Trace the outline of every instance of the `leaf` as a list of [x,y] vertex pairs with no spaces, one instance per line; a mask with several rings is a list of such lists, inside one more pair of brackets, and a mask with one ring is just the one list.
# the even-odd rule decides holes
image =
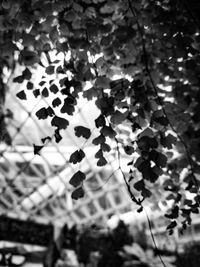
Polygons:
[[111,116],[111,119],[110,119],[112,123],[118,125],[125,121],[126,117],[126,114],[123,113],[117,110],[118,111],[114,111],[116,112]]
[[103,126],[103,127],[100,132],[101,132],[102,135],[107,136],[111,138],[114,138],[116,135],[116,133],[111,126]]
[[169,219],[174,219],[178,218],[179,214],[179,208],[176,204],[175,207],[174,206],[170,214],[165,214],[165,217]]
[[40,87],[41,85],[41,87],[45,84],[47,83],[45,81],[41,81],[39,84]]
[[23,83],[24,79],[25,78],[21,75],[16,77],[13,79],[14,84],[15,83]]
[[146,188],[144,188],[141,193],[141,194],[144,198],[148,198],[152,195],[151,191]]
[[33,92],[34,97],[37,98],[40,94],[40,90],[39,89],[35,89]]
[[100,126],[105,126],[106,123],[105,118],[103,115],[98,115],[100,116],[96,119],[95,120],[95,124],[97,128],[102,127]]
[[143,211],[143,207],[141,206],[138,210],[137,208],[137,212],[140,213]]
[[152,119],[154,120],[154,121],[164,126],[167,126],[169,124],[169,120],[165,117],[157,117]]
[[45,98],[49,96],[49,93],[47,88],[45,87],[42,91],[41,93],[44,98],[45,96]]
[[73,199],[78,200],[79,198],[83,198],[84,196],[84,191],[82,187],[79,187],[77,188],[73,191],[71,196],[72,198]]
[[125,146],[124,149],[125,153],[128,155],[132,155],[135,151],[134,147],[129,146]]
[[54,135],[56,143],[59,143],[62,139],[62,135],[61,137],[59,129],[56,129],[54,133]]
[[73,129],[75,130],[75,135],[78,137],[84,137],[85,139],[89,139],[91,135],[91,133],[90,129],[83,126],[77,126]]
[[50,75],[54,74],[54,66],[48,66],[45,71],[48,75]]
[[27,67],[22,73],[23,78],[26,80],[30,80],[32,76],[32,73],[31,72]]
[[151,138],[147,136],[142,136],[137,142],[137,144],[140,150],[147,151],[151,148],[154,149],[152,148],[156,148],[158,147],[158,143],[156,139],[157,138]]
[[60,105],[61,103],[61,101],[58,97],[52,101],[52,104],[54,108]]
[[34,155],[40,155],[40,153],[41,149],[45,146],[38,146],[34,144],[33,145],[34,151]]
[[22,91],[18,92],[16,95],[19,99],[24,100],[28,99],[27,98],[25,93],[23,89]]
[[33,88],[33,83],[29,81],[27,84],[27,88],[28,90],[32,90]]
[[167,161],[167,157],[163,154],[159,152],[155,151],[157,150],[152,150],[149,155],[149,159],[155,162],[155,164],[159,167],[160,167],[164,168],[166,165]]
[[143,131],[139,134],[139,136],[140,138],[144,136],[149,136],[147,137],[153,138],[154,137],[154,133],[152,129],[148,127]]
[[71,178],[69,182],[72,186],[76,187],[80,185],[86,178],[86,175],[82,172],[81,171],[77,171]]
[[108,144],[104,143],[102,143],[100,144],[102,151],[106,152],[110,152],[111,148]]
[[49,106],[47,109],[47,112],[48,116],[52,117],[54,114],[55,114],[53,109]]
[[114,98],[112,97],[104,97],[102,98],[98,98],[95,103],[96,103],[96,106],[100,109],[102,114],[107,116],[108,115],[113,114],[114,110],[113,103],[114,105]]
[[103,157],[103,153],[102,149],[99,149],[95,155],[95,158],[99,158]]
[[142,191],[145,187],[145,185],[143,179],[138,181],[134,184],[134,188],[138,191]]
[[75,164],[82,161],[82,160],[85,156],[85,155],[84,151],[80,149],[81,150],[77,150],[71,154],[69,161],[70,162],[74,164]]
[[48,117],[48,113],[46,108],[42,107],[44,108],[42,108],[36,112],[36,115],[39,120],[42,119],[44,120],[45,119]]
[[98,161],[97,162],[97,166],[102,167],[100,166],[105,166],[107,164],[107,160],[103,157],[100,157]]
[[57,116],[54,116],[54,117],[51,122],[51,125],[56,127],[60,130],[62,129],[66,129],[69,124],[68,120],[65,119]]
[[83,91],[83,97],[87,99],[87,100],[91,100],[96,97],[98,97],[98,90],[95,88],[93,87],[87,90]]
[[110,87],[109,85],[110,83],[110,79],[106,77],[100,76],[98,77],[97,77],[95,82],[95,86],[101,88],[106,89]]
[[54,84],[52,84],[49,89],[51,92],[55,94],[59,91],[58,87]]
[[102,134],[100,135],[94,139],[93,139],[92,143],[95,145],[99,145],[105,142],[107,140],[105,138]]
[[160,141],[160,142],[163,146],[164,147],[169,148],[167,149],[171,149],[174,147],[171,145],[175,145],[176,144],[177,138],[174,136],[170,134],[168,134],[168,135],[164,137],[162,135]]
[[173,220],[167,227],[166,230],[169,230],[175,228],[177,226],[177,222]]
[[61,113],[67,113],[69,115],[73,115],[74,111],[75,111],[75,107],[74,106],[76,103],[76,101],[74,97],[68,96],[70,97],[68,97],[64,99],[64,103],[61,109]]

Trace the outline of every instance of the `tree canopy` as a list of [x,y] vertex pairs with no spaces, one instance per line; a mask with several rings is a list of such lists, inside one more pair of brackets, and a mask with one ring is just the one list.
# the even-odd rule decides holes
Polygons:
[[[45,99],[55,95],[51,104],[40,109],[35,113],[39,120],[50,120],[54,130],[54,136],[41,139],[42,145],[34,145],[34,153],[38,154],[49,138],[54,138],[59,143],[62,139],[62,131],[67,128],[76,109],[78,97],[82,96],[89,101],[93,99],[100,112],[94,123],[100,134],[91,140],[96,150],[97,166],[102,167],[107,164],[105,153],[111,153],[114,149],[119,162],[119,169],[122,173],[131,198],[139,207],[140,212],[143,208],[143,202],[148,198],[160,198],[165,206],[167,199],[172,201],[171,210],[165,216],[172,220],[168,227],[171,232],[178,222],[185,229],[191,221],[191,213],[199,213],[200,135],[200,51],[200,2],[196,0],[187,1],[162,0],[67,0],[2,0],[0,15],[0,55],[1,129],[1,139],[9,139],[5,129],[3,104],[7,88],[4,80],[5,70],[13,71],[17,66],[22,65],[22,73],[14,78],[14,82],[25,84],[24,88],[16,96],[23,101],[27,99],[26,93],[29,89],[37,99],[40,94]],[[84,195],[84,181],[87,175],[79,170],[69,181],[75,187],[72,197],[78,199]],[[75,135],[86,139],[92,138],[91,130],[80,124],[74,128]],[[78,149],[70,156],[69,163],[78,164],[85,156],[84,149]],[[119,160],[124,152],[129,158],[129,174],[123,173]],[[33,72],[37,65],[45,71],[38,85],[34,83]],[[126,125],[129,130],[125,138],[121,138],[121,125]],[[109,138],[117,145],[113,149],[110,145]],[[52,53],[57,55],[57,59],[52,59]],[[134,178],[134,170],[140,174]]]

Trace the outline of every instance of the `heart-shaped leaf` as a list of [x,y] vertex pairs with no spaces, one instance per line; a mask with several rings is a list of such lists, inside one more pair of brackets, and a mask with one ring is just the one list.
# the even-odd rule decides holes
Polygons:
[[114,138],[116,135],[116,133],[111,126],[103,126],[103,127],[100,132],[105,136],[107,136],[111,138]]
[[85,139],[89,139],[91,135],[91,133],[90,129],[83,126],[77,126],[73,129],[75,130],[75,135],[78,137],[84,137]]
[[32,75],[31,71],[27,68],[22,72],[22,77],[23,75],[24,79],[29,80],[31,79]]
[[48,113],[46,108],[42,107],[44,108],[42,108],[36,112],[36,115],[39,120],[42,119],[44,120],[45,119],[48,117]]
[[76,187],[78,186],[85,180],[86,176],[83,172],[79,171],[75,173],[71,178],[69,182],[72,186]]
[[60,105],[61,103],[60,97],[59,99],[58,97],[52,101],[52,104],[54,108]]
[[105,138],[102,134],[100,135],[94,139],[93,139],[92,143],[95,145],[99,145],[105,142],[107,140]]
[[98,161],[97,162],[97,166],[101,167],[106,165],[107,164],[107,160],[103,157],[100,157]]
[[19,99],[24,100],[28,99],[27,98],[25,93],[23,89],[22,91],[18,92],[16,95]]
[[66,129],[69,124],[68,120],[65,119],[57,116],[54,116],[54,117],[51,122],[51,125],[56,127],[61,130],[62,129]]
[[97,128],[98,128],[105,125],[106,121],[105,122],[105,117],[102,115],[98,115],[100,116],[96,119],[95,120],[95,124]]
[[33,83],[29,81],[27,84],[27,88],[28,90],[32,90],[34,86],[33,87]]
[[85,155],[84,151],[80,149],[81,150],[76,150],[76,151],[72,153],[69,159],[69,163],[70,162],[74,164],[81,162],[82,160],[85,156]]
[[72,198],[73,199],[78,200],[79,198],[83,198],[84,196],[84,191],[82,187],[79,187],[77,188],[73,191],[71,196]]
[[55,94],[59,91],[58,87],[54,84],[52,84],[49,89],[51,92]]

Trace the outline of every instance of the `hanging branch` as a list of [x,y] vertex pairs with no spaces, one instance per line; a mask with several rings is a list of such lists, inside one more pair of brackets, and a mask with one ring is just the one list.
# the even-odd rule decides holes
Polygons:
[[171,128],[184,147],[192,176],[193,183],[194,183],[197,189],[197,194],[199,191],[199,185],[194,173],[194,168],[190,153],[186,144],[182,137],[178,134],[176,130],[170,121],[166,112],[165,108],[159,95],[157,87],[152,77],[151,72],[149,68],[147,51],[146,49],[146,45],[144,36],[143,29],[140,24],[135,10],[132,5],[131,0],[127,0],[129,1],[129,7],[132,13],[135,18],[139,33],[141,37],[144,60],[145,69],[155,93],[159,102],[160,107],[161,106],[163,113],[167,119]]

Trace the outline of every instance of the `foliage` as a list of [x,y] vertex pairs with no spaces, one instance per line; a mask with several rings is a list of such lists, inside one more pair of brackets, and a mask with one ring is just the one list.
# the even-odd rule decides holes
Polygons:
[[179,267],[186,267],[188,266],[195,267],[199,266],[200,262],[199,252],[200,246],[198,243],[193,243],[195,244],[187,244],[184,248],[184,252],[179,254],[178,254],[176,262],[176,266]]
[[[78,261],[86,266],[93,266],[92,263],[93,261],[94,266],[103,267],[110,266],[121,267],[130,266],[141,267],[162,266],[159,258],[156,254],[155,251],[146,244],[145,249],[140,246],[137,242],[135,238],[135,232],[133,236],[128,229],[130,228],[121,221],[120,221],[116,228],[111,230],[106,231],[101,229],[94,225],[84,228],[80,231],[76,240],[76,252]],[[162,256],[167,266],[173,267],[175,259],[174,255],[168,255],[166,250],[161,253],[165,255]]]
[[[62,138],[62,131],[67,128],[77,107],[77,100],[81,95],[88,100],[94,100],[100,112],[94,123],[100,134],[91,141],[97,150],[97,166],[101,167],[107,164],[105,153],[114,150],[119,161],[119,169],[121,173],[120,159],[123,148],[125,154],[130,158],[129,166],[130,170],[129,174],[122,173],[128,190],[133,201],[140,206],[141,212],[144,199],[151,197],[156,204],[160,201],[172,200],[172,205],[167,217],[173,221],[167,226],[171,233],[180,220],[184,230],[191,221],[191,213],[197,213],[199,206],[199,187],[200,131],[199,127],[200,121],[199,102],[200,94],[199,87],[200,57],[199,53],[200,45],[200,37],[199,33],[200,23],[199,17],[200,5],[198,1],[148,0],[137,1],[125,0],[83,0],[79,1],[51,0],[15,0],[3,0],[1,5],[0,28],[0,47],[1,77],[5,68],[12,70],[18,64],[23,65],[23,72],[13,80],[22,84],[25,88],[16,94],[23,102],[27,97],[26,93],[29,89],[36,98],[40,93],[44,100],[55,94],[55,98],[50,105],[37,111],[36,115],[40,120],[49,119],[55,130],[54,139],[59,143]],[[76,187],[72,196],[76,199],[84,195],[83,184],[85,176],[78,174],[69,181]],[[86,139],[91,138],[91,129],[86,128],[82,125],[77,125],[74,133],[79,137]],[[84,149],[74,151],[69,161],[74,164],[80,163],[85,156]],[[34,84],[33,71],[38,65],[45,72],[38,84]],[[120,135],[120,127],[124,124],[128,126],[129,132],[125,139],[121,140]],[[54,51],[61,56],[54,60],[51,55]],[[115,147],[109,147],[109,138],[116,143]],[[186,193],[194,193],[194,198],[190,200]],[[91,88],[85,89],[86,82],[90,82]],[[136,168],[138,176],[133,178],[133,172]],[[117,73],[119,78],[114,78]]]

